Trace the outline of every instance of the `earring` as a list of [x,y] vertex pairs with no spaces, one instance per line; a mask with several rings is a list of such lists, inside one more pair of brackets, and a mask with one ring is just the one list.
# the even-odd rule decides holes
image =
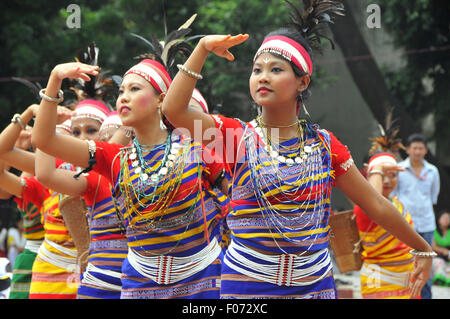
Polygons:
[[163,121],[161,111],[159,107],[158,109],[158,113],[160,120],[160,128],[163,130],[167,130],[167,126],[165,125]]
[[302,103],[303,109],[306,115],[310,118],[311,118],[309,112],[307,111],[306,106],[304,103]]

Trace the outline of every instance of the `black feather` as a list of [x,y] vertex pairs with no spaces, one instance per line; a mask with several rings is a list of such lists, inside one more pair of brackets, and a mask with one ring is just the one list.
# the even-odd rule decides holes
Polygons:
[[316,51],[322,52],[322,39],[328,40],[334,50],[335,46],[331,38],[324,35],[324,27],[334,23],[333,18],[337,15],[344,15],[344,5],[338,1],[322,0],[303,0],[303,10],[301,10],[288,0],[285,0],[289,13],[290,21],[289,25],[299,32],[309,43],[312,49]]
[[28,87],[33,95],[34,95],[38,102],[40,102],[41,99],[39,95],[39,92],[42,88],[41,84],[38,82],[34,82],[34,83],[24,78],[16,77],[12,77],[11,79],[18,82],[23,84]]
[[[72,86],[69,88],[77,94],[78,101],[88,98],[103,101],[105,100],[106,96],[112,93],[114,89],[112,80],[110,76],[107,76],[108,71],[100,71],[98,75],[96,76],[89,75],[91,81],[85,81],[79,78],[71,81]],[[79,62],[91,65],[98,65],[99,48],[96,46],[95,42],[91,42],[85,51],[82,49],[78,50],[75,60]]]
[[193,49],[187,42],[203,36],[202,35],[198,35],[185,38],[192,31],[189,27],[195,19],[196,15],[194,15],[189,19],[180,27],[176,30],[171,31],[167,35],[167,27],[164,19],[166,37],[165,40],[160,42],[154,34],[151,34],[149,39],[147,39],[142,36],[132,33],[131,35],[141,40],[149,47],[150,51],[135,58],[151,58],[159,62],[165,66],[171,76],[172,76],[175,71],[173,69],[178,53],[187,58],[191,54]]

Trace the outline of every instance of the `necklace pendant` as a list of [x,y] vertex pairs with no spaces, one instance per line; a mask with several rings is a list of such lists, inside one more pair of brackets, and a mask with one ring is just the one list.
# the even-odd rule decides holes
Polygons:
[[137,174],[140,174],[142,170],[142,168],[141,167],[137,167],[135,170],[136,175]]
[[166,175],[168,171],[167,167],[162,167],[159,172],[159,175]]
[[132,162],[132,166],[135,168],[139,166],[139,162],[136,160]]
[[152,174],[150,178],[152,182],[157,182],[158,180],[158,176],[156,174]]
[[312,149],[310,145],[309,147],[308,145],[304,147],[304,152],[309,153],[311,153]]
[[146,181],[148,178],[148,176],[145,172],[144,175],[143,173],[141,177],[143,181]]
[[277,158],[278,161],[284,163],[286,163],[286,158],[283,156],[279,155]]
[[299,157],[297,156],[295,159],[295,163],[299,164],[303,162],[303,160]]
[[288,165],[293,165],[294,164],[294,160],[292,158],[288,158],[287,157],[286,162]]
[[270,153],[273,158],[278,158],[279,154],[277,153],[279,152],[273,151]]
[[135,152],[134,152],[130,154],[129,157],[131,160],[135,160],[137,156]]

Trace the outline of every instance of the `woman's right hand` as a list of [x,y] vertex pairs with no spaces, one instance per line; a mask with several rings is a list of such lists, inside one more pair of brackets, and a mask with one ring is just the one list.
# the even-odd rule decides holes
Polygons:
[[91,81],[89,74],[94,76],[98,75],[99,66],[95,66],[82,63],[78,62],[72,62],[56,65],[52,71],[51,76],[55,77],[61,81],[66,78],[77,79],[75,78],[80,78],[85,81]]
[[203,37],[200,41],[204,49],[215,54],[220,57],[226,58],[230,61],[234,61],[234,55],[228,50],[232,47],[240,44],[244,42],[249,38],[249,34],[240,34],[235,36],[227,35],[210,35]]

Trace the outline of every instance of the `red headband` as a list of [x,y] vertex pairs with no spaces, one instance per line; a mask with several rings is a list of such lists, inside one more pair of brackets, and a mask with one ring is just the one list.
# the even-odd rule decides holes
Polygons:
[[311,58],[304,47],[297,42],[285,36],[278,35],[280,36],[270,36],[265,39],[255,55],[254,60],[255,61],[259,55],[266,52],[280,54],[287,60],[293,63],[300,69],[305,72],[311,75],[313,70],[313,66]]
[[145,59],[131,68],[125,73],[124,77],[129,74],[136,74],[142,77],[147,81],[160,93],[166,93],[172,80],[170,76],[162,64],[154,60],[149,59]]

